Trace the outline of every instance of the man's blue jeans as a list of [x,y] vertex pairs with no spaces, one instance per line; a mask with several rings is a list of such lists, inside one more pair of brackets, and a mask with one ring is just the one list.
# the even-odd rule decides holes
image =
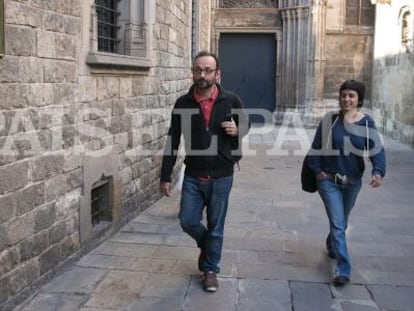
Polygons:
[[[182,229],[194,239],[199,247],[204,251],[205,257],[203,269],[205,272],[212,271],[216,273],[220,272],[219,262],[220,264],[223,241],[224,225],[227,212],[229,197],[233,181],[233,176],[219,178],[207,181],[202,181],[195,177],[185,176],[183,182],[179,216],[180,222]],[[207,223],[207,228],[203,225],[202,220],[204,207],[206,207]]]
[[362,185],[362,181],[358,180],[355,184],[339,185],[335,183],[332,179],[325,178],[318,182],[318,191],[325,206],[325,208],[329,221],[330,231],[326,240],[326,245],[328,252],[336,257],[337,264],[335,274],[351,277],[351,264],[347,249],[346,236],[346,231],[348,223],[348,219]]

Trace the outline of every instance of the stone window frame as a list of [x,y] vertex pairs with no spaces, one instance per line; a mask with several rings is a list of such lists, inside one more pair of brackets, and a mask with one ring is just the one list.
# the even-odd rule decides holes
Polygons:
[[5,48],[4,29],[4,0],[0,0],[0,58],[4,56],[5,52]]
[[372,7],[373,12],[375,9],[374,4],[372,1],[368,2],[362,2],[365,0],[358,0],[356,8],[357,10],[357,20],[356,24],[352,23],[349,23],[348,18],[349,11],[352,6],[347,2],[350,0],[345,0],[341,3],[343,3],[344,9],[344,23],[345,27],[349,28],[360,27],[374,27],[375,21],[375,17],[374,18],[374,24],[370,25],[364,23],[362,18],[365,5],[369,6],[373,6]]
[[279,1],[271,0],[222,0],[218,1],[218,8],[277,8],[279,7],[278,2]]
[[408,54],[409,53],[413,53],[414,28],[413,14],[409,7],[405,6],[400,9],[399,16],[399,24],[401,32],[401,38],[400,36],[402,46]]
[[118,22],[121,14],[117,8],[118,4],[118,0],[95,0],[95,7],[97,15],[98,31],[98,51],[113,53],[120,53],[118,44],[121,43],[122,38],[118,38],[119,32],[120,27]]
[[155,22],[155,11],[156,9],[154,0],[118,0],[118,8],[120,15],[118,22],[119,29],[117,37],[120,41],[119,45],[121,49],[114,53],[104,52],[98,50],[98,28],[97,15],[95,5],[95,0],[91,5],[91,13],[90,44],[89,51],[86,57],[86,64],[93,68],[112,68],[134,70],[149,70],[153,65],[152,52],[152,35]]

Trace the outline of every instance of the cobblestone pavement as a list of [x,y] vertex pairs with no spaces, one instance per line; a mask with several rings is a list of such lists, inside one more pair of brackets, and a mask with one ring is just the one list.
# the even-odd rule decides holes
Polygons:
[[[381,189],[371,189],[368,184],[370,166],[367,167],[362,190],[352,214],[348,231],[348,241],[353,267],[351,284],[343,288],[335,288],[330,283],[333,261],[326,256],[324,242],[328,229],[327,219],[318,195],[301,192],[299,174],[304,151],[292,153],[301,146],[295,139],[301,133],[289,133],[292,129],[276,128],[268,131],[254,129],[246,141],[248,149],[240,164],[241,170],[236,172],[226,227],[221,273],[219,277],[220,287],[217,293],[205,293],[201,287],[201,278],[197,268],[198,249],[193,241],[180,229],[177,219],[179,196],[162,199],[126,225],[115,235],[84,256],[76,263],[43,287],[37,294],[16,309],[25,311],[72,310],[94,311],[99,310],[188,311],[192,310],[237,311],[327,310],[346,311],[396,310],[414,310],[414,195],[413,191],[414,171],[414,149],[385,138],[385,144],[387,153],[388,173]],[[307,130],[308,139],[314,132]]]

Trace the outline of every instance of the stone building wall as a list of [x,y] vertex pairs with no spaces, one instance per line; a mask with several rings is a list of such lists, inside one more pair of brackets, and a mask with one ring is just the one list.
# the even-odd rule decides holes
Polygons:
[[199,44],[200,42],[199,50],[206,50],[211,51],[211,18],[212,12],[211,5],[211,1],[199,1],[200,9],[199,13],[197,26],[199,29]]
[[[339,87],[341,83],[348,79],[353,79],[362,81],[367,85],[366,96],[368,100],[370,97],[371,72],[372,64],[373,42],[373,37],[372,33],[337,33],[328,31],[326,38],[326,63],[324,80],[324,97],[328,99],[337,99]],[[369,102],[365,100],[365,105]]]
[[78,45],[81,29],[81,15],[79,1],[75,1],[70,5],[64,1],[5,1],[5,55],[0,61],[0,177],[0,304],[25,291],[60,262],[66,259],[80,247],[77,212],[82,185],[82,175],[81,160],[71,149],[68,143],[71,139],[70,117],[57,116],[56,111],[61,108],[79,105],[73,99],[77,97],[78,81]]
[[[144,25],[147,54],[150,64],[148,68],[120,67],[107,65],[91,66],[86,63],[93,44],[91,20],[93,0],[81,1],[25,1],[5,0],[5,55],[0,60],[0,302],[0,308],[10,308],[80,255],[116,231],[122,224],[160,198],[158,187],[160,161],[171,108],[177,97],[187,91],[190,84],[191,1],[175,0],[154,2],[154,23],[146,21]],[[105,180],[109,185],[107,198],[110,216],[97,224],[91,224],[91,190]],[[203,33],[200,40],[205,40],[207,35]]]
[[[244,1],[255,4],[248,15],[243,9],[216,10],[212,21],[211,1],[198,1],[197,25],[191,25],[192,1],[137,0],[133,2],[153,7],[147,10],[142,29],[138,27],[137,36],[131,36],[142,50],[136,51],[140,56],[136,59],[118,57],[122,64],[99,63],[99,57],[91,52],[96,47],[93,0],[71,1],[5,0],[5,55],[0,60],[0,308],[9,308],[80,255],[113,233],[124,223],[159,199],[158,182],[161,156],[172,105],[178,96],[186,92],[191,83],[191,27],[197,27],[198,48],[217,51],[220,28],[237,32],[249,28],[249,32],[272,31],[280,41],[284,26],[273,1]],[[369,91],[372,87],[372,107],[382,131],[413,145],[413,89],[413,53],[402,47],[399,38],[398,17],[403,6],[413,11],[414,0],[381,1],[377,6],[376,41],[373,49],[373,27],[345,27],[345,0],[318,1],[318,8],[327,3],[327,13],[321,13],[312,35],[317,32],[324,42],[323,53],[310,52],[315,65],[315,73],[322,76],[324,102],[336,101],[339,84],[346,78],[365,80]],[[107,193],[108,216],[99,223],[92,223],[92,190],[104,182],[108,184]],[[372,84],[370,78],[373,59]],[[294,2],[282,1],[288,6]]]
[[[385,134],[404,143],[414,146],[414,91],[413,87],[414,83],[414,54],[413,43],[414,37],[413,33],[414,23],[414,0],[395,0],[390,3],[381,3],[377,0],[376,9],[377,21],[375,29],[375,43],[373,65],[372,106],[373,112],[378,122],[378,125]],[[408,34],[408,42],[403,42],[402,37],[402,17],[405,12],[411,12],[409,19],[407,20]]]
[[[354,8],[346,6],[350,4],[357,4],[357,2],[350,2],[342,0],[336,1],[327,1],[326,24],[326,60],[324,78],[324,97],[326,102],[332,101],[336,105],[339,87],[343,81],[350,79],[354,79],[362,81],[366,84],[366,100],[363,105],[369,105],[371,78],[372,80],[372,66],[374,23],[374,17],[373,12],[375,8],[369,1],[363,1],[367,6],[359,12],[355,11]],[[348,19],[352,22],[360,16],[361,20],[359,25],[353,24],[347,24],[347,13]]]

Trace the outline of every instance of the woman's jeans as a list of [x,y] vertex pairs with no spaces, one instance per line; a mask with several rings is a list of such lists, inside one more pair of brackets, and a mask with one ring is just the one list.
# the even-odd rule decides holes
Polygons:
[[[205,272],[212,271],[216,273],[220,272],[219,262],[220,263],[223,241],[224,225],[227,212],[229,197],[233,181],[233,176],[223,177],[207,181],[203,181],[195,177],[185,176],[183,182],[179,216],[181,226],[184,232],[190,235],[196,242],[198,247],[204,251],[204,264],[203,269]],[[207,227],[203,225],[202,220],[204,207],[206,207],[207,223]]]
[[362,185],[361,178],[354,184],[341,185],[336,183],[331,179],[326,178],[318,181],[318,191],[323,201],[329,221],[330,229],[326,242],[327,249],[330,255],[335,257],[337,263],[335,271],[335,275],[341,275],[350,277],[351,273],[351,267],[350,260],[347,249],[346,236],[346,231],[348,223],[348,219]]

